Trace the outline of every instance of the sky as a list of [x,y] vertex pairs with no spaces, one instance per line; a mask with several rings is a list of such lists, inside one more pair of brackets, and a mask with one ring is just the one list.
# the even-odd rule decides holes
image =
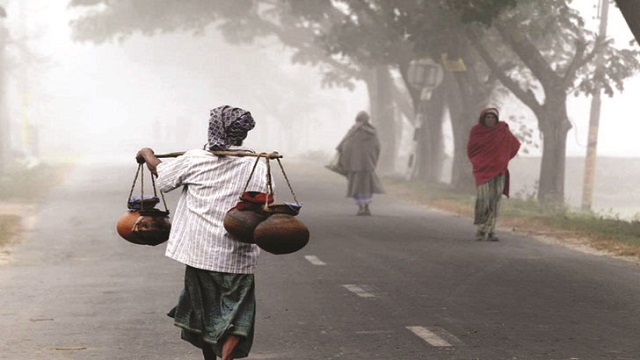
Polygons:
[[[246,142],[261,151],[277,150],[283,153],[331,152],[349,126],[358,111],[367,108],[367,95],[362,83],[354,91],[322,88],[317,69],[289,63],[289,50],[273,42],[239,46],[228,45],[212,31],[201,37],[193,37],[187,34],[174,34],[151,37],[134,36],[128,40],[100,45],[72,42],[68,25],[72,16],[64,1],[28,0],[7,3],[8,16],[5,21],[12,35],[21,39],[28,33],[28,45],[35,57],[26,68],[16,46],[8,51],[14,62],[8,81],[9,106],[7,110],[13,121],[12,136],[16,144],[25,144],[37,134],[26,129],[37,129],[41,156],[79,156],[104,159],[130,159],[140,147],[150,146],[160,152],[174,152],[202,146],[206,141],[205,131],[210,108],[227,104],[245,108],[253,113],[258,125]],[[599,156],[640,157],[640,143],[636,139],[640,124],[636,107],[640,86],[640,74],[626,82],[624,93],[611,98],[603,97],[598,148]],[[586,149],[590,98],[570,98],[569,116],[574,126],[567,136],[567,156],[584,156]],[[609,35],[622,45],[633,39],[618,9],[610,6]],[[597,28],[595,0],[575,1],[593,29]],[[533,148],[532,156],[540,154]],[[503,115],[511,110],[507,105]]]
[[[29,14],[26,23],[32,38],[28,44],[39,59],[25,71],[19,66],[11,73],[11,118],[34,125],[39,131],[40,147],[45,152],[62,156],[80,156],[100,159],[131,158],[139,148],[148,146],[159,152],[173,152],[202,147],[205,142],[210,109],[227,104],[244,108],[252,112],[257,124],[245,143],[261,151],[300,152],[326,151],[334,148],[353,121],[357,112],[366,108],[366,93],[357,87],[354,92],[343,89],[323,89],[320,84],[320,76],[315,69],[289,63],[290,52],[277,43],[269,42],[239,46],[229,45],[212,31],[201,37],[193,37],[188,34],[169,34],[151,38],[135,36],[121,43],[116,42],[100,45],[72,42],[68,25],[71,16],[63,1],[52,2],[31,0],[24,2]],[[18,38],[22,23],[19,16],[7,25]],[[24,136],[21,123],[13,127],[14,140],[19,143]],[[20,13],[21,8],[14,3],[6,11]],[[28,85],[26,90],[19,86],[26,77]]]

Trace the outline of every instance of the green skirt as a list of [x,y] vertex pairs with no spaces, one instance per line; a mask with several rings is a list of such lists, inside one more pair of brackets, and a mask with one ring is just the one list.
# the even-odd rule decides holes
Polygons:
[[187,266],[185,273],[185,284],[176,307],[171,310],[168,315],[174,318],[175,325],[182,329],[181,338],[198,347],[211,346],[217,356],[221,358],[223,342],[226,336],[233,335],[238,336],[240,340],[234,351],[233,357],[238,358],[248,357],[253,342],[255,319],[255,286],[253,274],[235,274],[207,271]]

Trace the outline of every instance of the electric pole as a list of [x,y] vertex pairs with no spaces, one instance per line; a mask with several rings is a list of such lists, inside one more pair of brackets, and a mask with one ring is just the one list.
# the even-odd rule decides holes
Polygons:
[[[592,97],[590,113],[587,152],[585,160],[585,164],[584,181],[582,199],[582,210],[587,211],[591,210],[593,197],[598,138],[599,124],[601,109],[601,89],[600,82],[603,76],[604,68],[603,69],[604,58],[601,50],[596,56],[596,61],[595,78],[597,82],[594,89],[594,93]],[[609,0],[599,0],[600,8],[600,19],[598,41],[604,41],[606,37],[607,29],[608,12]]]
[[6,78],[5,55],[5,49],[9,40],[9,34],[5,23],[6,13],[3,5],[0,5],[0,174],[3,174],[7,168],[7,164],[10,159],[9,154],[11,150],[11,142],[9,117],[7,116],[6,101]]

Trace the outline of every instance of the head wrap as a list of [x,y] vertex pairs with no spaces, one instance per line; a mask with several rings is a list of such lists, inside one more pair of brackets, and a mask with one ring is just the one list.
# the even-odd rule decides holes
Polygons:
[[208,146],[210,150],[225,150],[230,146],[246,138],[248,131],[254,128],[255,122],[251,115],[251,113],[245,110],[227,105],[215,108],[210,111],[210,116],[208,132]]
[[478,121],[480,124],[485,125],[484,121],[486,116],[489,114],[491,114],[495,115],[497,121],[498,120],[499,121],[500,120],[499,116],[499,112],[497,108],[488,108],[481,111]]
[[369,117],[368,113],[364,111],[360,111],[356,116],[356,121],[359,122],[363,122],[368,121],[370,117]]

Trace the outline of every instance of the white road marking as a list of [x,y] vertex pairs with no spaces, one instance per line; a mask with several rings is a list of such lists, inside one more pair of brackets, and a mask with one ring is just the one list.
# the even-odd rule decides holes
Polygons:
[[451,347],[452,345],[448,342],[427,328],[422,326],[407,326],[406,328],[408,329],[421,338],[433,346],[438,347]]
[[365,290],[360,286],[351,284],[344,284],[343,287],[355,294],[361,297],[375,297],[375,295]]
[[326,263],[320,260],[317,256],[313,255],[306,255],[305,257],[311,264],[315,265],[322,266],[326,265]]

